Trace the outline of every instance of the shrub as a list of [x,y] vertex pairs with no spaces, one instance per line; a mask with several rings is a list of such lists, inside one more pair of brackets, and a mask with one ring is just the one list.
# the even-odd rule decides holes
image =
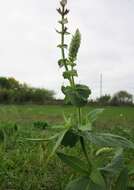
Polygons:
[[53,101],[54,99],[54,92],[46,89],[36,88],[32,88],[25,84],[21,84],[13,78],[9,78],[1,77],[0,80],[0,103],[3,104],[22,104],[27,103],[42,104],[46,104]]

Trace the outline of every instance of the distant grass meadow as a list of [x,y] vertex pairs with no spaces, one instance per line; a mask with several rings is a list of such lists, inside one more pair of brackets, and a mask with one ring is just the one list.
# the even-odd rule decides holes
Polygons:
[[[0,105],[0,131],[4,131],[5,136],[3,141],[3,137],[0,132],[0,190],[63,190],[63,189],[70,178],[74,178],[77,174],[65,165],[55,156],[51,160],[49,164],[47,170],[44,163],[48,155],[51,151],[52,147],[52,143],[44,142],[39,143],[25,141],[25,138],[45,138],[50,135],[47,131],[41,128],[37,128],[32,124],[37,121],[48,121],[49,124],[62,124],[63,122],[62,114],[69,115],[75,111],[73,107],[69,106],[46,106],[30,105],[16,106]],[[134,107],[105,107],[104,112],[100,116],[95,123],[95,126],[98,130],[111,132],[116,134],[120,134],[130,139],[134,142]],[[126,162],[129,164],[134,164],[133,158],[134,156],[134,152],[128,150],[125,154],[126,154]],[[78,144],[77,150],[71,149],[73,150],[67,149],[66,151],[71,154],[82,156]],[[85,107],[83,113],[87,112],[95,108],[93,107]],[[10,130],[14,128],[15,124],[17,124],[18,129]]]
[[[50,105],[46,106],[46,105],[41,106],[37,105],[23,105],[19,106],[9,105],[0,105],[0,122],[12,122],[16,123],[21,126],[26,125],[24,126],[28,126],[30,125],[35,121],[42,120],[42,121],[46,120],[52,124],[56,124],[64,122],[63,121],[63,114],[68,115],[69,115],[76,111],[73,107],[69,106],[56,106]],[[114,127],[115,125],[125,127],[134,127],[134,107],[104,107],[104,111],[98,119],[98,120],[95,125],[100,125],[97,127],[103,127],[105,128]],[[96,107],[92,107],[88,106],[84,108],[83,114],[90,111]]]

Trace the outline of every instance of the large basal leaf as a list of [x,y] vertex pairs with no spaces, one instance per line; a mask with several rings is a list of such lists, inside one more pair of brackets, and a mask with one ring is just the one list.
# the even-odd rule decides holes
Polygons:
[[91,131],[92,129],[92,123],[88,123],[90,122],[86,123],[85,125],[80,125],[79,128],[81,131]]
[[66,190],[88,190],[89,184],[90,182],[90,178],[88,177],[81,177],[77,179],[70,182],[65,189]]
[[63,153],[58,152],[57,154],[60,159],[66,164],[72,168],[76,171],[81,173],[85,175],[88,175],[89,171],[88,173],[87,167],[88,168],[84,161],[83,161],[76,157],[63,154]]
[[131,163],[128,167],[127,165],[128,170],[129,180],[129,186],[128,184],[129,188],[127,189],[132,190],[134,190],[134,165],[132,161],[132,165]]
[[103,113],[104,109],[100,108],[96,109],[95,109],[89,112],[87,116],[89,121],[92,123],[95,121],[96,121],[96,120],[101,113]]
[[50,141],[56,139],[59,135],[60,134],[56,134],[50,137],[45,139],[41,138],[36,139],[34,138],[24,138],[24,140],[28,141],[37,142],[46,141]]
[[75,146],[79,139],[79,137],[75,132],[74,134],[73,130],[71,130],[67,131],[67,132],[64,136],[63,140],[62,140],[61,144],[65,146],[65,147],[68,146],[71,148]]
[[113,190],[128,190],[128,171],[125,167],[121,172],[116,182],[115,186]]
[[103,188],[103,190],[106,190],[106,185],[103,177],[99,169],[94,166],[93,165],[92,170],[90,177],[93,182]]
[[90,178],[88,176],[84,176],[82,177],[81,177],[77,179],[70,182],[65,189],[66,190],[104,190],[104,189],[92,182]]
[[98,145],[98,146],[111,147],[116,147],[129,148],[134,149],[134,143],[130,141],[123,137],[116,135],[114,135],[109,133],[105,133],[89,132],[81,132],[81,134],[79,135],[81,135],[92,143]]
[[50,154],[47,159],[46,163],[48,163],[50,159],[55,153],[58,148],[61,144],[61,142],[64,137],[64,136],[68,130],[68,129],[69,128],[65,129],[59,133],[57,140],[55,143],[55,144]]
[[104,167],[99,169],[102,171],[110,173],[115,174],[120,172],[124,166],[123,150],[124,149],[118,149],[115,154],[115,155],[111,161],[112,162],[108,164]]

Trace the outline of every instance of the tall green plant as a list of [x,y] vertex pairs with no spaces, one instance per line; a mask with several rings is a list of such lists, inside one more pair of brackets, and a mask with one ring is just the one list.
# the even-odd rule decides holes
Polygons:
[[[58,46],[61,50],[61,58],[58,62],[59,66],[64,68],[63,77],[65,79],[69,82],[67,86],[62,86],[62,91],[65,96],[66,103],[70,103],[77,108],[77,119],[72,118],[75,122],[70,121],[68,129],[65,133],[61,141],[62,145],[71,147],[75,146],[77,141],[79,140],[83,153],[85,157],[85,162],[76,157],[71,156],[61,153],[57,153],[57,154],[61,160],[70,166],[75,170],[81,174],[81,177],[71,182],[67,185],[66,190],[92,190],[99,189],[116,190],[114,189],[120,190],[127,189],[128,185],[128,172],[123,162],[123,148],[130,148],[134,149],[134,144],[126,139],[122,137],[115,135],[95,132],[92,126],[98,114],[99,114],[104,110],[98,109],[93,111],[86,115],[86,119],[82,115],[82,107],[87,104],[88,98],[91,93],[90,89],[85,85],[77,84],[75,81],[75,77],[79,77],[76,68],[75,70],[76,64],[78,51],[80,46],[81,39],[81,35],[79,30],[77,29],[71,41],[69,48],[67,44],[65,44],[65,36],[69,34],[67,26],[66,26],[68,22],[67,15],[70,11],[66,8],[67,0],[60,0],[60,6],[57,10],[61,17],[59,23],[61,26],[61,30],[56,32],[61,35],[61,42]],[[108,165],[104,166],[97,167],[97,160],[100,154],[106,153],[107,151],[111,151],[111,146],[113,149],[117,149],[114,157],[112,161]],[[102,148],[96,152],[95,156],[92,151],[88,152],[85,142],[86,141],[90,143],[90,148],[94,144]]]
[[[73,169],[77,172],[79,177],[70,182],[65,188],[65,190],[128,190],[128,181],[129,173],[124,163],[123,150],[127,148],[134,149],[134,144],[130,141],[123,137],[115,135],[108,133],[104,133],[96,132],[95,128],[94,123],[99,114],[103,113],[103,109],[96,109],[88,113],[83,115],[82,112],[83,107],[87,104],[89,95],[91,94],[91,90],[85,85],[75,83],[75,79],[78,75],[76,68],[76,64],[78,51],[80,46],[81,39],[81,35],[78,28],[73,36],[69,48],[65,41],[65,36],[70,34],[68,31],[67,25],[68,21],[67,16],[70,11],[66,8],[67,0],[60,0],[60,6],[57,10],[61,18],[59,22],[60,26],[60,30],[56,30],[60,37],[60,43],[58,47],[61,51],[61,57],[58,62],[60,68],[64,68],[63,74],[63,78],[68,81],[68,86],[62,86],[61,90],[65,96],[65,103],[71,103],[76,109],[76,114],[69,117],[64,116],[64,125],[58,125],[50,127],[50,130],[58,130],[55,135],[46,139],[36,139],[36,141],[47,141],[54,140],[54,145],[53,149],[51,153],[48,157],[47,162],[48,163],[50,159],[56,152],[58,156],[62,161]],[[80,143],[81,150],[85,159],[84,161],[77,157],[72,155],[68,155],[58,150],[59,146],[66,147],[75,148],[78,143]]]

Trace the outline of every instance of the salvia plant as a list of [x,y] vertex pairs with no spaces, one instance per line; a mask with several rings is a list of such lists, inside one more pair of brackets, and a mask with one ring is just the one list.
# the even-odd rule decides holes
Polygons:
[[[61,69],[63,69],[63,78],[68,81],[68,86],[62,86],[61,89],[65,97],[65,102],[70,104],[76,108],[76,113],[68,117],[64,115],[64,125],[57,125],[49,127],[52,130],[59,130],[55,134],[47,139],[35,139],[38,141],[47,141],[54,140],[54,146],[52,150],[50,155],[48,156],[47,163],[54,154],[56,153],[61,160],[70,167],[76,172],[78,177],[69,182],[65,188],[65,190],[126,190],[131,189],[129,180],[132,173],[131,169],[128,169],[125,163],[125,160],[123,156],[124,149],[134,149],[134,144],[129,140],[123,137],[116,135],[108,133],[101,133],[96,131],[94,124],[99,114],[103,113],[103,109],[96,109],[88,113],[81,114],[83,107],[87,104],[89,96],[92,93],[88,86],[76,83],[75,80],[78,75],[76,68],[77,56],[81,41],[81,35],[78,28],[72,38],[71,42],[69,46],[65,42],[65,37],[70,34],[67,27],[68,21],[67,16],[70,11],[66,8],[67,4],[67,0],[60,0],[60,6],[57,10],[61,18],[58,22],[60,26],[60,29],[55,31],[60,35],[60,43],[58,46],[61,52],[61,57],[58,61],[58,64]],[[83,155],[84,159],[80,159],[80,157],[69,155],[63,152],[66,147],[75,148],[80,142],[81,152]]]

